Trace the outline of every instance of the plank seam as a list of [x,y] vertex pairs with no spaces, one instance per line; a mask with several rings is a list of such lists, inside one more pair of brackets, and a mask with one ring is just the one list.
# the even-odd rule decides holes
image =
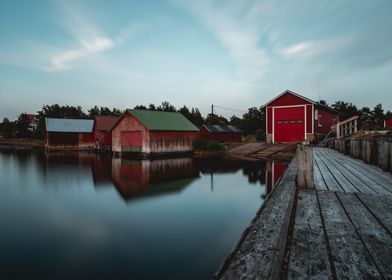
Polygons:
[[328,258],[330,265],[332,277],[332,279],[337,280],[337,275],[332,253],[331,247],[329,242],[329,238],[327,234],[324,218],[322,214],[319,196],[318,193],[318,191],[316,191],[317,202],[321,221],[324,235],[325,240],[328,254]]
[[372,261],[379,273],[382,278],[384,279],[382,272],[379,267],[377,263],[373,257],[370,251],[359,232],[357,228],[353,222],[348,212],[345,208],[338,194],[336,193],[334,193],[338,200],[344,212],[348,218],[354,229],[359,238],[359,239],[367,252]]

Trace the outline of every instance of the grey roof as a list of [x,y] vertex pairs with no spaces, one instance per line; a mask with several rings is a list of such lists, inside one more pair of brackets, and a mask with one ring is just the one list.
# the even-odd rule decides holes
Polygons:
[[86,119],[67,119],[49,118],[45,118],[46,131],[51,132],[65,132],[86,133],[92,133],[93,129],[94,120]]
[[231,125],[226,126],[216,125],[203,125],[209,132],[214,133],[218,133],[222,132],[229,133],[242,133],[242,131],[235,127]]

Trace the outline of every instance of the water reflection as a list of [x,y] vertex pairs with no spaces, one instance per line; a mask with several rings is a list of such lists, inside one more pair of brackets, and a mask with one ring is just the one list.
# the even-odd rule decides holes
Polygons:
[[[44,160],[41,162],[47,185],[55,186],[60,185],[77,185],[87,177],[91,177],[94,185],[97,189],[105,187],[115,187],[120,196],[126,201],[138,198],[144,198],[156,195],[179,192],[183,190],[193,181],[201,176],[210,176],[210,190],[214,192],[214,174],[228,174],[240,172],[248,178],[248,184],[266,185],[266,192],[262,195],[263,199],[270,193],[287,167],[287,163],[283,162],[251,161],[245,161],[231,158],[203,159],[184,158],[147,160],[133,160],[109,157],[87,152],[71,153],[56,152],[45,154]],[[27,154],[23,155],[17,160],[26,162]],[[66,178],[67,183],[60,182]]]
[[273,188],[284,168],[284,163],[250,162],[233,159],[209,159],[197,160],[190,158],[166,159],[137,161],[117,159],[91,153],[0,153],[0,208],[0,222],[2,226],[0,233],[0,279],[11,279],[17,277],[2,277],[8,273],[21,275],[20,279],[33,278],[41,279],[46,278],[58,279],[59,272],[63,279],[109,279],[210,279],[259,208],[264,198]]

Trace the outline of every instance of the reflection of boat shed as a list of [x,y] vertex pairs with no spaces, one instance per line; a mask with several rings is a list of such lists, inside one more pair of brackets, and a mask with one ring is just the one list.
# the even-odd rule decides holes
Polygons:
[[188,152],[192,150],[194,139],[199,135],[199,129],[181,114],[176,112],[167,112],[143,110],[127,110],[118,121],[112,129],[112,151],[117,153],[126,152],[138,152],[146,154],[155,153],[165,153]]
[[151,161],[147,160],[140,161],[130,160],[125,160],[117,158],[112,160],[112,181],[120,195],[126,200],[129,200],[138,197],[138,198],[147,197],[168,193],[179,192],[186,188],[193,180],[199,176],[197,171],[193,167],[193,162],[191,158],[158,160]]
[[121,117],[117,116],[95,116],[95,121],[93,130],[97,148],[99,149],[103,148],[107,148],[111,149],[112,139],[112,134],[111,130],[116,123],[119,119]]
[[45,132],[45,147],[48,149],[78,149],[82,150],[89,149],[94,149],[95,146],[93,134],[93,128],[94,120],[84,119],[67,119],[45,118],[46,131]]
[[241,142],[242,131],[235,127],[230,125],[229,126],[215,125],[203,125],[200,130],[200,137],[203,138],[219,142]]

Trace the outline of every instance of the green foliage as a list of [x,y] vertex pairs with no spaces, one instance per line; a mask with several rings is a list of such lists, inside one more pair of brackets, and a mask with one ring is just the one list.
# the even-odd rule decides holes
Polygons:
[[8,139],[13,137],[14,135],[15,128],[15,124],[14,122],[10,122],[8,118],[4,118],[1,127],[1,132],[3,136],[3,137]]
[[207,115],[206,122],[207,124],[218,125],[228,125],[229,123],[229,121],[224,117],[220,115],[219,116],[214,114],[213,116],[211,113]]
[[122,111],[116,108],[114,108],[111,110],[107,107],[102,107],[98,108],[98,106],[94,106],[94,107],[88,110],[88,115],[90,118],[94,118],[96,115],[109,116],[118,116],[122,114]]
[[15,123],[16,136],[19,138],[28,138],[32,136],[32,132],[30,129],[30,122],[28,118],[26,113],[23,113],[19,115],[17,120]]
[[206,139],[198,138],[194,141],[193,146],[194,150],[203,151],[208,151],[213,152],[220,151],[224,150],[224,146],[222,144]]

